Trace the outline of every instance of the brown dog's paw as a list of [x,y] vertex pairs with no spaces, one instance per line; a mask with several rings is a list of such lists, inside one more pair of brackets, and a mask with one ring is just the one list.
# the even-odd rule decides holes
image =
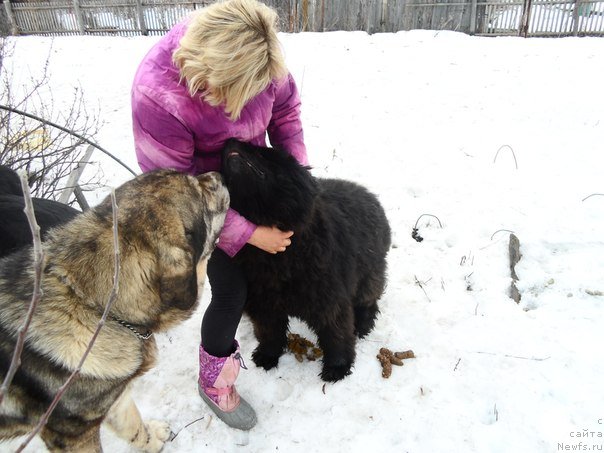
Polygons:
[[162,449],[165,443],[170,438],[171,432],[170,427],[167,423],[160,421],[152,420],[145,423],[145,427],[148,433],[148,440],[146,444],[142,449],[148,453],[159,453]]

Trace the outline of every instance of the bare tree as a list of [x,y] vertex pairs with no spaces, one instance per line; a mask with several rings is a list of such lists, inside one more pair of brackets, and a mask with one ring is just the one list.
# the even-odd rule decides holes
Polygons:
[[[0,109],[0,164],[8,166],[16,170],[23,169],[27,174],[32,193],[36,197],[58,200],[61,192],[66,186],[69,175],[80,163],[86,151],[86,143],[97,133],[99,126],[98,114],[87,109],[81,88],[74,89],[73,96],[66,111],[60,112],[55,111],[55,102],[49,84],[49,70],[50,48],[42,69],[41,75],[22,80],[17,84],[13,69],[7,63],[14,53],[14,44],[6,39],[0,39],[0,104],[7,109]],[[101,186],[101,173],[97,167],[96,171],[86,171],[84,181],[80,180],[78,184],[82,190],[93,190]],[[36,120],[35,116],[60,125],[61,128],[53,127],[43,121]],[[28,112],[31,116],[20,115],[14,110]]]

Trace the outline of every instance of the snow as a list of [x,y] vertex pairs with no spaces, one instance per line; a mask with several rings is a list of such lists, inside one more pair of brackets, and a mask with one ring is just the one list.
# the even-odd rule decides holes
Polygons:
[[[159,365],[136,382],[133,393],[144,418],[168,420],[178,437],[166,445],[165,452],[380,452],[553,452],[588,446],[590,450],[604,450],[604,391],[601,380],[604,373],[604,196],[590,194],[604,193],[604,92],[600,84],[604,68],[604,40],[597,38],[528,39],[472,37],[453,32],[413,31],[372,35],[359,32],[280,34],[288,63],[302,94],[306,143],[315,175],[352,179],[369,187],[383,202],[392,227],[394,245],[389,254],[389,279],[375,330],[358,344],[354,373],[339,383],[326,385],[319,379],[320,362],[298,362],[291,353],[283,356],[277,369],[266,372],[255,367],[250,356],[256,344],[249,320],[242,320],[237,334],[249,369],[239,375],[238,390],[258,411],[259,423],[249,434],[228,429],[203,405],[196,390],[199,325],[211,293],[206,286],[199,308],[190,320],[159,338]],[[50,76],[56,111],[80,85],[90,106],[99,107],[103,123],[97,142],[138,171],[130,131],[129,90],[136,65],[158,37],[85,37],[17,37],[15,56],[8,61],[20,78],[37,72],[50,50]],[[522,299],[518,305],[509,297],[508,230],[520,239],[522,258],[516,267]],[[382,345],[395,350],[412,349],[416,355],[384,380],[376,355]],[[124,182],[131,175],[96,152],[109,186]],[[105,429],[102,434],[106,452],[129,452],[129,446]],[[292,321],[291,330],[313,340],[317,339],[301,322]],[[416,223],[423,242],[412,240],[411,232]],[[43,451],[42,443],[35,439],[28,451]],[[90,195],[92,205],[108,191]]]

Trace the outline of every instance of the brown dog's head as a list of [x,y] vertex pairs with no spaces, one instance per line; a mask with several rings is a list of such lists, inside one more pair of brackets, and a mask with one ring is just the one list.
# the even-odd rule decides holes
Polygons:
[[[203,266],[214,248],[224,220],[229,203],[229,196],[219,173],[211,172],[196,177],[170,170],[159,170],[141,175],[117,188],[115,192],[117,205],[120,260],[119,291],[112,310],[112,314],[133,324],[143,325],[153,330],[164,330],[190,316],[198,298],[198,284],[197,265]],[[111,197],[107,197],[103,202],[54,233],[51,240],[50,259],[53,267],[61,267],[71,283],[81,291],[95,305],[104,305],[111,292],[114,268],[113,217]]]

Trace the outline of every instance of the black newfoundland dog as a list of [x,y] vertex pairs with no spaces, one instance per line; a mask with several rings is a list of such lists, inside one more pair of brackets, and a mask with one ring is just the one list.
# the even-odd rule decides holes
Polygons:
[[[32,233],[24,209],[25,204],[20,179],[17,173],[9,167],[0,165],[0,257],[5,256],[23,247],[32,243]],[[52,228],[63,224],[75,217],[79,211],[69,206],[53,200],[38,198],[32,198],[35,216],[41,232],[42,239],[44,240],[48,231]]]
[[356,337],[362,338],[373,329],[378,311],[377,301],[383,293],[386,282],[386,256],[391,244],[391,232],[385,213],[377,198],[363,187],[349,181],[316,178],[285,151],[254,146],[231,139],[223,151],[223,173],[231,198],[231,207],[256,225],[275,226],[284,231],[294,231],[291,244],[284,253],[270,254],[248,244],[234,258],[243,267],[248,279],[248,293],[245,311],[251,318],[259,344],[253,355],[254,363],[267,370],[276,366],[286,347],[289,315],[306,322],[315,332],[324,354],[321,378],[326,381],[337,381],[350,374],[355,357]]

